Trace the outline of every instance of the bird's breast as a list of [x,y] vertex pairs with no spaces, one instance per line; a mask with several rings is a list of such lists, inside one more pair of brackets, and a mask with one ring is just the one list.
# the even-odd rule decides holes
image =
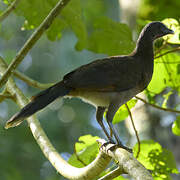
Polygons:
[[127,102],[128,101],[141,91],[138,86],[134,88],[125,91],[117,92],[103,92],[89,91],[75,90],[70,92],[67,97],[78,97],[83,100],[83,101],[93,105],[96,107],[100,106],[103,107],[109,107],[110,103],[116,101],[119,105],[120,106]]

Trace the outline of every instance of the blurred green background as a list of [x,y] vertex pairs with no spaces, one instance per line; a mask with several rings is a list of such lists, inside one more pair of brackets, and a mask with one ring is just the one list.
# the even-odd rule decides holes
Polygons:
[[[162,20],[166,18],[174,18],[179,20],[180,16],[180,0],[175,0],[171,1],[167,0],[160,1],[152,0],[139,0],[133,2],[125,0],[83,0],[77,2],[81,4],[81,9],[75,6],[69,12],[73,13],[80,12],[84,15],[80,18],[78,17],[73,20],[71,13],[68,17],[61,15],[52,27],[57,30],[56,36],[52,29],[45,33],[28,54],[17,69],[33,79],[43,83],[52,83],[61,80],[65,74],[81,65],[89,63],[96,59],[104,57],[108,55],[127,54],[134,48],[134,43],[129,35],[128,45],[118,51],[113,51],[113,46],[111,51],[103,52],[100,48],[111,42],[103,42],[98,46],[93,39],[98,37],[97,41],[101,41],[101,32],[96,36],[91,36],[88,42],[83,37],[87,36],[83,25],[80,20],[84,21],[89,33],[99,26],[107,29],[105,17],[109,19],[109,23],[116,22],[124,22],[130,27],[133,35],[133,39],[136,40],[140,30],[148,21],[157,20]],[[44,156],[31,134],[26,122],[18,127],[7,130],[4,129],[4,124],[19,108],[15,103],[10,100],[6,100],[0,104],[0,180],[28,180],[32,179],[37,180],[57,180],[64,179],[54,169]],[[96,136],[105,137],[95,118],[95,108],[90,105],[85,103],[78,99],[59,99],[37,114],[42,126],[53,144],[66,160],[73,152],[73,147],[79,136],[89,134]],[[9,63],[25,42],[47,14],[57,1],[48,1],[40,0],[26,1],[21,1],[14,13],[10,14],[0,25],[0,55]],[[138,125],[141,139],[146,139],[151,138],[157,141],[164,147],[173,151],[178,167],[180,167],[180,140],[171,131],[172,120],[175,120],[175,114],[159,111],[148,107],[143,107],[143,114],[141,119],[147,119],[140,122],[141,126]],[[136,140],[132,132],[129,128],[128,122],[123,121],[117,124],[123,142],[133,146]],[[22,90],[26,96],[30,97],[41,90],[29,86],[19,79],[15,79],[16,83]],[[178,104],[179,99],[175,91],[167,103],[172,107],[174,103]],[[4,11],[11,2],[0,0],[0,13]],[[69,26],[68,19],[77,24]],[[176,175],[172,179],[179,179],[180,176]],[[122,34],[118,37],[126,36]],[[160,97],[157,101],[162,101]],[[137,114],[137,118],[142,115]],[[112,38],[107,36],[108,40]],[[34,7],[33,11],[30,6]]]

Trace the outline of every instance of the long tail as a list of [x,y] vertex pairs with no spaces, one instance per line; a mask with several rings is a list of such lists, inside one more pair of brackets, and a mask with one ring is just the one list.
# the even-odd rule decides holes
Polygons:
[[12,116],[10,120],[8,120],[5,126],[6,129],[17,126],[26,118],[27,118],[35,113],[40,110],[47,106],[49,104],[56,99],[61,96],[61,97],[67,95],[71,90],[71,88],[68,88],[65,86],[63,81],[62,81],[58,83],[43,91],[42,91],[31,99],[33,100],[23,108],[17,113],[13,116]]

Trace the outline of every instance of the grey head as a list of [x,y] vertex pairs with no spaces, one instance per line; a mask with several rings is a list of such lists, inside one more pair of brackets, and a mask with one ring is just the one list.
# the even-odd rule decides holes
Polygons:
[[152,22],[146,25],[143,29],[140,35],[142,38],[142,36],[149,37],[149,39],[153,41],[154,40],[163,36],[164,36],[168,34],[174,34],[174,31],[170,29],[162,23],[158,21],[153,21],[155,22]]
[[159,38],[168,34],[174,34],[174,31],[168,28],[162,23],[158,21],[154,21],[146,25],[141,32],[137,41],[136,47],[133,52],[132,54],[136,54],[135,55],[140,53],[147,54],[153,54],[153,41],[158,38]]

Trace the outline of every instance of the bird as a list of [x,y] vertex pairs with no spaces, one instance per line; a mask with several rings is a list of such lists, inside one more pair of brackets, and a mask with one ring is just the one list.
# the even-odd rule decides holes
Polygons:
[[[142,30],[136,43],[135,49],[128,55],[122,55],[112,56],[96,60],[88,64],[80,66],[80,67],[65,75],[61,81],[33,96],[32,100],[23,108],[8,120],[5,126],[6,129],[17,126],[25,119],[29,117],[38,111],[44,108],[55,100],[60,97],[77,97],[90,104],[96,107],[96,119],[107,137],[109,142],[112,142],[129,151],[131,149],[123,145],[116,130],[112,124],[113,118],[120,106],[124,104],[146,88],[152,79],[154,62],[153,41],[168,34],[174,34],[174,31],[170,29],[160,21],[154,21],[147,24]],[[103,115],[106,110],[106,118],[109,130],[105,127],[103,120]],[[116,142],[114,142],[113,137],[115,138]]]

